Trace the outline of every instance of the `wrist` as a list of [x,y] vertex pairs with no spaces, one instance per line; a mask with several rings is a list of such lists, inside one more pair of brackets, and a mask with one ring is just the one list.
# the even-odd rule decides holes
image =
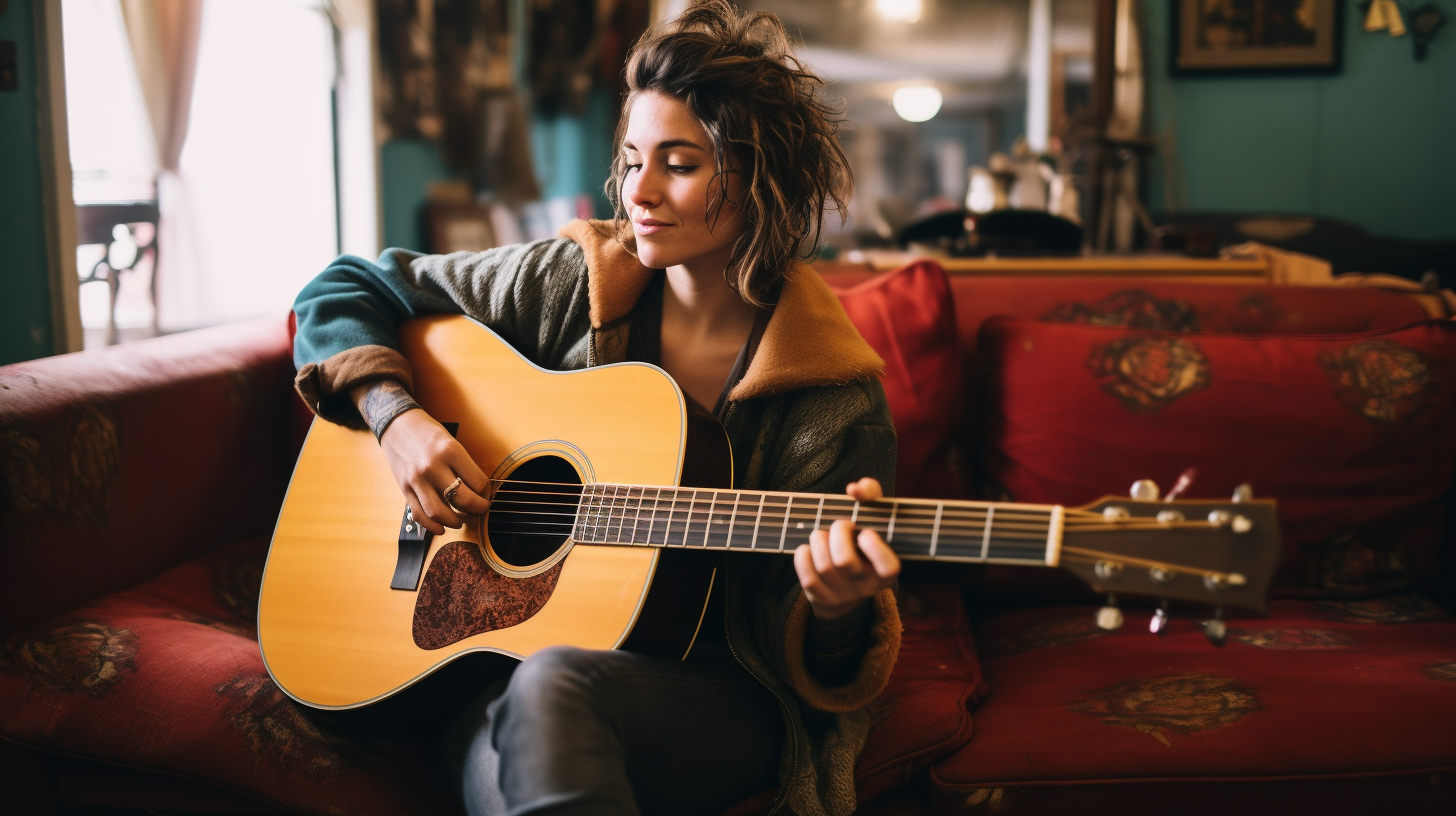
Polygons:
[[390,380],[386,380],[357,387],[353,390],[357,406],[363,419],[375,436],[377,441],[381,441],[385,432],[396,419],[407,412],[421,407],[400,383]]

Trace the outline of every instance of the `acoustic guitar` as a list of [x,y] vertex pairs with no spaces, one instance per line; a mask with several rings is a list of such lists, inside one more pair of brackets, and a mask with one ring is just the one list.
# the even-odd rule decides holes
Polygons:
[[693,412],[673,379],[654,365],[626,363],[558,373],[534,366],[489,329],[465,317],[414,319],[400,327],[401,350],[414,367],[417,402],[448,426],[492,480],[492,508],[460,529],[433,538],[410,517],[373,435],[315,420],[300,455],[275,531],[261,587],[258,628],[263,658],[274,680],[290,697],[317,708],[353,708],[388,699],[469,653],[490,652],[521,658],[554,644],[685,656],[700,629],[721,553],[763,558],[792,553],[815,530],[843,517],[880,533],[902,559],[1062,567],[1102,592],[1150,594],[1216,606],[1262,611],[1281,546],[1273,501],[1162,501],[1110,498],[1079,508],[1040,504],[900,499],[861,504],[846,496],[734,489],[727,435],[710,416]]

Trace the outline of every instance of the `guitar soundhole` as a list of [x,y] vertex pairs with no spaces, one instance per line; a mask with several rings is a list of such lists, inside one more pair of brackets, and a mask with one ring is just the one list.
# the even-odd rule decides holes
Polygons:
[[487,519],[487,530],[491,546],[498,558],[509,566],[523,568],[541,563],[556,553],[569,538],[583,487],[576,469],[560,456],[544,455],[527,460],[509,474],[497,488]]

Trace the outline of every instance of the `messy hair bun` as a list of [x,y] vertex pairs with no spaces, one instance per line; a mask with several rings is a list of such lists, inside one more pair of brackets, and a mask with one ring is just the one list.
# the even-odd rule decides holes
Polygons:
[[[717,178],[729,172],[741,173],[742,200],[732,202],[742,215],[745,230],[733,247],[725,274],[729,283],[747,301],[761,307],[800,251],[811,253],[819,239],[824,211],[830,202],[842,214],[852,186],[848,163],[835,135],[842,120],[837,111],[815,94],[824,83],[793,56],[787,33],[776,15],[764,12],[744,13],[725,0],[698,0],[676,19],[653,27],[634,45],[626,68],[627,92],[623,111],[629,111],[637,95],[653,90],[681,99],[705,127],[715,153]],[[605,190],[615,203],[619,234],[628,226],[620,191],[627,164],[619,149]],[[708,208],[710,222],[717,220],[726,202],[721,192]],[[618,129],[616,146],[620,147],[628,120],[624,115]]]

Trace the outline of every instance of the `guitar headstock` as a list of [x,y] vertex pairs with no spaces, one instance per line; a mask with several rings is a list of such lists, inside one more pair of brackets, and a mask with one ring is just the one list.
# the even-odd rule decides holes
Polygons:
[[1275,501],[1240,498],[1236,500],[1192,500],[1160,501],[1149,498],[1106,497],[1089,505],[1066,510],[1060,566],[1075,574],[1099,592],[1140,594],[1207,605],[1265,612],[1267,593],[1282,553]]

